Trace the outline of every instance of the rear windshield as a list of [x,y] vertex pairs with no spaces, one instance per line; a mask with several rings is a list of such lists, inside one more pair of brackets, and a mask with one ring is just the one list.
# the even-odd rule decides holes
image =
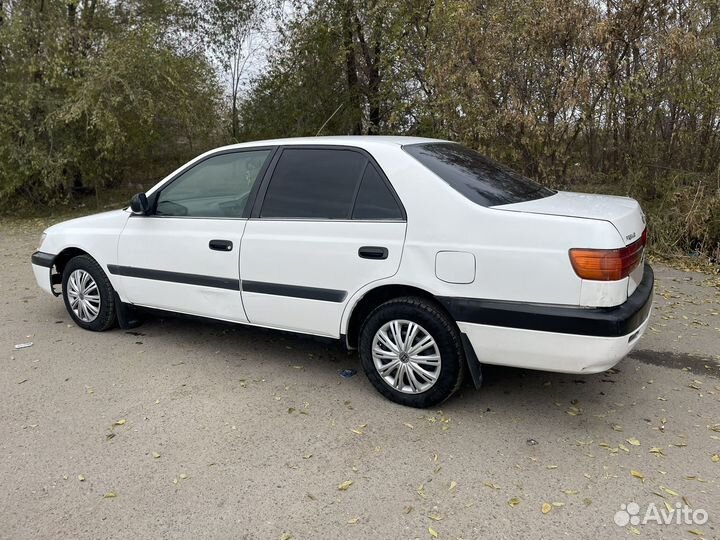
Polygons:
[[421,143],[404,146],[403,149],[456,190],[472,201],[484,207],[522,202],[546,197],[555,194],[553,190],[546,188],[524,176],[474,151],[455,143]]

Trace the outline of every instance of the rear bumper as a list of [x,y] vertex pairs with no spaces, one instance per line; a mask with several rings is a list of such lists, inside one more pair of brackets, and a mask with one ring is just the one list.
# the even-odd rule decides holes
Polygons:
[[608,308],[586,308],[571,306],[543,305],[461,298],[440,298],[471,343],[481,363],[494,364],[570,373],[593,373],[603,371],[613,366],[632,350],[648,325],[652,302],[654,275],[650,266],[646,264],[642,281],[626,302],[619,306]]

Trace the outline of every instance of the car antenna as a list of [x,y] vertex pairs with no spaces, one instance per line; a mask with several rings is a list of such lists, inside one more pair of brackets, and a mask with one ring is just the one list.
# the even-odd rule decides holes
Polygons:
[[318,131],[317,130],[316,136],[319,136],[322,131],[327,124],[343,106],[343,103],[341,103],[330,116],[322,125]]

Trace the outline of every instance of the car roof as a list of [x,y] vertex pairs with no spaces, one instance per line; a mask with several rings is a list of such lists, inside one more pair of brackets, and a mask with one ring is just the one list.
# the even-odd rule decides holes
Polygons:
[[362,148],[370,146],[383,145],[396,147],[406,145],[433,142],[448,142],[437,139],[420,137],[398,136],[384,136],[374,135],[356,136],[327,136],[305,137],[297,137],[252,141],[229,145],[214,150],[254,147],[259,146],[304,145],[336,145],[353,146]]

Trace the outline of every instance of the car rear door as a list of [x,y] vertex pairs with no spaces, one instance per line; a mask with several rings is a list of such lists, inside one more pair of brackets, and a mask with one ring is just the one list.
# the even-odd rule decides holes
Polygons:
[[132,214],[120,236],[118,248],[118,265],[113,265],[108,269],[122,281],[121,289],[125,299],[135,304],[189,314],[238,322],[247,322],[240,293],[239,278],[239,258],[240,244],[257,187],[256,183],[270,163],[274,148],[251,148],[212,155],[183,171],[150,197],[152,209],[150,216]]
[[387,179],[369,154],[357,148],[316,146],[301,147],[289,146],[280,149],[269,168],[242,238],[240,268],[243,301],[249,321],[254,324],[316,334],[338,337],[341,317],[347,301],[357,290],[371,282],[393,275],[399,267],[405,235],[406,221],[402,205]]

